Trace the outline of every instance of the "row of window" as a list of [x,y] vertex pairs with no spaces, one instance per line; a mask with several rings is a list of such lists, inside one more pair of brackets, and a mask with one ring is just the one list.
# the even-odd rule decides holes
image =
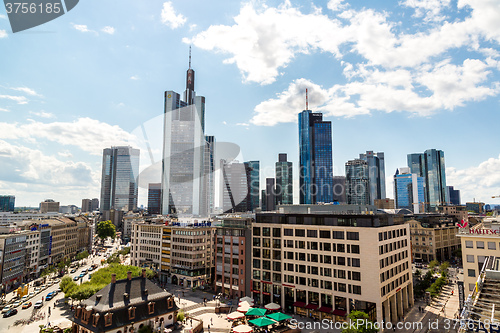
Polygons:
[[406,228],[402,228],[400,229],[395,229],[391,231],[379,232],[379,241],[382,241],[398,237],[405,236],[407,235],[407,230]]
[[[296,284],[299,285],[330,290],[341,292],[347,292],[352,294],[361,295],[361,286],[348,284],[339,282],[334,282],[326,280],[321,280],[310,278],[298,277]],[[271,284],[263,283],[256,281],[252,281],[252,289],[253,291],[271,292]]]
[[[295,229],[285,228],[283,231],[284,236],[297,237],[305,237],[312,238],[316,238],[331,239],[340,239],[355,240],[359,240],[359,232],[354,232],[334,231],[330,230],[304,229]],[[271,237],[280,238],[281,236],[281,228],[259,227],[253,227],[253,236],[258,236]]]
[[403,239],[405,240],[400,240],[396,242],[393,242],[382,245],[379,246],[379,255],[381,255],[390,252],[394,250],[397,250],[403,247],[406,247],[407,245],[407,239]]
[[406,250],[382,259],[380,259],[380,268],[383,268],[401,260],[403,260],[408,257],[408,251]]
[[[485,249],[485,242],[483,241],[476,241],[476,249]],[[489,250],[495,250],[497,249],[496,244],[495,242],[487,242],[487,246]],[[466,248],[473,248],[473,241],[465,241]]]
[[284,248],[289,248],[306,249],[306,244],[308,250],[316,250],[325,251],[340,252],[355,253],[360,254],[359,249],[360,249],[359,245],[338,243],[331,243],[303,241],[295,241],[295,247],[293,240],[286,240],[284,244]]
[[397,288],[404,283],[409,280],[409,273],[406,273],[406,274],[391,282],[381,288],[381,294],[382,298],[384,296],[393,290]]
[[380,282],[383,282],[389,279],[407,269],[408,269],[409,266],[408,261],[407,261],[380,274]]

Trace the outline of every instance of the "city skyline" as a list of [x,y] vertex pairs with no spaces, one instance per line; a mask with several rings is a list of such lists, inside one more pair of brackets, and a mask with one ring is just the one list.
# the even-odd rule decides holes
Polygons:
[[[163,113],[163,91],[184,87],[188,50],[192,45],[193,65],[197,72],[197,89],[207,96],[206,133],[216,136],[218,142],[233,142],[242,148],[242,161],[260,161],[261,190],[266,178],[274,177],[274,164],[278,153],[287,153],[297,176],[299,161],[297,118],[305,105],[304,91],[308,88],[310,109],[324,114],[324,120],[332,122],[335,177],[344,175],[344,164],[361,151],[384,151],[386,174],[391,175],[406,163],[406,155],[432,149],[443,150],[446,155],[446,184],[460,190],[462,203],[473,200],[500,205],[492,196],[500,194],[500,157],[495,131],[484,130],[485,122],[496,123],[500,120],[498,111],[499,51],[500,34],[494,18],[500,15],[500,5],[486,1],[437,2],[426,8],[421,2],[407,1],[391,4],[361,4],[330,0],[303,5],[297,1],[257,3],[196,2],[188,5],[178,1],[151,1],[148,5],[126,0],[118,7],[103,2],[100,15],[95,15],[95,5],[82,3],[68,14],[24,33],[11,34],[4,8],[0,8],[0,47],[5,54],[0,85],[0,165],[3,171],[0,180],[0,194],[16,195],[16,206],[36,206],[46,198],[52,198],[64,205],[81,203],[81,199],[99,197],[102,148],[135,144],[134,130]],[[139,191],[139,205],[147,205],[147,187]],[[394,198],[392,177],[386,180],[387,197]],[[148,151],[141,152],[141,170],[147,167]],[[298,176],[294,181],[294,202],[298,202]]]

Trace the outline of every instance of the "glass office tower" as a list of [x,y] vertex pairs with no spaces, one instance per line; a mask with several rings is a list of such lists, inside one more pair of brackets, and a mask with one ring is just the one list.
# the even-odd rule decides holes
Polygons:
[[137,208],[138,190],[138,184],[137,179],[139,172],[139,162],[140,150],[127,146],[120,146],[116,147],[103,149],[103,161],[102,166],[100,212],[112,209],[129,211]]
[[15,207],[15,196],[11,195],[0,195],[0,212],[5,212],[14,211]]
[[314,113],[310,110],[303,110],[299,115],[299,152],[300,204],[314,204],[322,202],[327,203],[333,202],[333,168],[332,145],[332,130],[330,121],[323,121],[322,117],[322,113]]
[[292,162],[287,161],[287,154],[281,153],[280,152],[278,160],[275,165],[276,183],[276,200],[277,204],[293,204],[293,181]]
[[250,205],[248,210],[253,211],[260,206],[259,202],[260,188],[260,161],[249,161],[245,162],[249,175],[248,174],[249,180],[249,188],[250,202],[249,200]]
[[385,169],[384,152],[379,152],[375,153],[372,151],[368,151],[364,154],[360,154],[360,159],[366,161],[368,165],[369,178],[370,190],[370,204],[374,204],[375,199],[386,199]]
[[415,213],[422,213],[424,210],[425,197],[424,192],[424,178],[420,177],[413,173],[410,173],[410,168],[398,168],[394,177],[394,191],[396,208],[404,208],[412,210]]
[[365,160],[355,159],[347,162],[345,166],[346,174],[346,192],[347,204],[364,205],[370,205],[370,192],[369,181],[368,164]]

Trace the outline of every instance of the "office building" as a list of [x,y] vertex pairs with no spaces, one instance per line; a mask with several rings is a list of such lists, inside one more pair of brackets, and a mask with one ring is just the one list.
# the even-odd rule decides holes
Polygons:
[[467,202],[466,205],[466,210],[473,213],[478,214],[483,214],[484,212],[484,205],[486,205],[482,202]]
[[394,199],[386,198],[384,199],[376,199],[374,203],[375,206],[379,209],[395,209],[395,203]]
[[260,189],[260,161],[249,161],[244,163],[245,164],[249,173],[248,178],[249,176],[249,186],[250,204],[249,211],[255,211],[256,208],[260,207],[259,201]]
[[493,256],[498,256],[500,249],[500,218],[498,217],[486,217],[483,222],[471,227],[468,225],[460,229],[457,235],[461,242],[464,285],[465,291],[473,292],[484,264],[488,257]]
[[0,274],[0,279],[2,286],[2,290],[7,292],[11,290],[16,282],[22,283],[25,275],[24,272],[26,266],[27,252],[27,241],[28,232],[16,230],[17,231],[11,231],[12,228],[0,228]]
[[265,199],[266,203],[265,205],[266,211],[272,211],[276,210],[276,192],[275,179],[273,178],[266,178],[266,182]]
[[455,255],[455,251],[460,248],[460,240],[456,236],[459,229],[455,218],[449,216],[438,214],[424,214],[405,217],[410,226],[411,246],[413,259],[417,262],[429,262],[436,259],[440,262],[449,261]]
[[369,186],[370,186],[369,193],[370,191],[370,204],[374,204],[375,200],[380,199],[386,198],[385,170],[384,152],[379,152],[375,153],[372,151],[368,151],[365,153],[360,155],[359,159],[366,161],[368,165]]
[[403,208],[412,210],[416,214],[423,213],[425,205],[424,178],[414,173],[410,173],[410,168],[402,167],[404,168],[398,168],[394,176],[394,185],[395,207],[402,210]]
[[239,298],[250,295],[251,283],[251,253],[252,249],[251,226],[254,219],[251,215],[234,215],[232,214],[219,217],[216,222],[216,241],[215,281],[215,288],[216,294],[221,293],[229,298]]
[[333,202],[341,204],[343,204],[347,203],[346,192],[346,177],[344,176],[334,176],[333,179]]
[[275,165],[276,183],[276,201],[279,206],[281,204],[286,205],[293,204],[293,173],[292,162],[287,161],[287,154],[280,153],[278,159]]
[[448,192],[446,185],[445,166],[444,151],[433,149],[429,149],[424,152],[425,153],[407,154],[408,164],[411,173],[424,178],[425,210],[429,212],[437,211],[438,206],[449,204]]
[[202,211],[210,214],[214,212],[215,204],[215,150],[215,136],[205,136],[204,166],[204,185],[203,190],[204,192],[202,196],[203,204]]
[[10,212],[14,211],[15,205],[15,196],[11,195],[0,195],[0,212]]
[[347,162],[345,166],[346,170],[346,194],[347,204],[362,205],[370,205],[370,188],[368,170],[368,165],[366,161],[358,159]]
[[175,214],[187,216],[207,216],[207,210],[206,198],[202,197],[208,192],[202,187],[206,186],[204,174],[205,168],[204,158],[206,154],[206,142],[204,133],[205,121],[205,97],[196,95],[194,88],[195,73],[191,66],[191,57],[190,55],[186,79],[186,88],[183,101],[180,95],[174,91],[165,91],[164,119],[163,159],[162,176],[162,215]]
[[223,208],[223,212],[244,212],[251,211],[250,190],[249,186],[250,184],[250,170],[248,164],[235,161],[227,164],[225,160],[221,160],[221,169],[222,173],[221,182],[221,189]]
[[40,213],[59,213],[59,207],[60,203],[55,201],[51,199],[44,200],[46,201],[40,203]]
[[319,320],[346,321],[349,312],[359,310],[368,314],[370,320],[380,322],[395,322],[406,314],[413,305],[413,294],[411,258],[408,225],[393,225],[392,215],[384,214],[351,214],[347,215],[333,214],[326,211],[315,213],[287,213],[288,206],[283,206],[284,213],[257,213],[252,229],[252,296],[258,305],[263,305],[273,302],[279,304],[284,311]]
[[330,203],[333,202],[333,166],[332,143],[332,130],[330,121],[323,121],[323,113],[314,113],[310,110],[303,110],[299,115],[299,154],[300,204]]
[[112,209],[127,211],[137,209],[138,191],[138,183],[137,179],[139,172],[139,162],[140,150],[127,146],[115,146],[117,147],[105,148],[103,152],[101,187],[100,212],[103,212]]
[[161,214],[161,183],[150,183],[148,189],[148,213],[151,214]]
[[87,212],[91,212],[95,211],[99,209],[99,199],[95,198],[91,199],[82,199],[82,203],[81,212],[83,213]]
[[166,327],[174,324],[177,320],[177,313],[179,309],[174,300],[174,296],[161,288],[146,278],[146,271],[144,268],[140,277],[132,277],[132,272],[128,271],[126,279],[116,280],[116,274],[112,274],[110,283],[78,306],[70,318],[72,322],[71,332],[100,333],[137,332],[144,327],[150,326],[152,331],[163,332]]
[[455,191],[454,186],[447,186],[448,195],[449,199],[451,205],[461,205],[460,192],[460,190],[456,190]]
[[161,282],[166,282],[191,288],[211,284],[215,267],[214,238],[216,229],[208,222],[194,219],[190,222],[153,221],[138,221],[132,223],[131,248],[131,261],[132,265],[151,268],[158,273]]

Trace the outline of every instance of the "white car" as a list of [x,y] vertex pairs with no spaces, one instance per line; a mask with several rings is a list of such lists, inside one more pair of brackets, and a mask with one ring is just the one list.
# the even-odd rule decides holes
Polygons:
[[35,292],[30,292],[28,296],[30,298],[34,296],[35,294]]
[[28,297],[26,294],[24,297],[23,295],[20,301],[23,303],[26,301],[27,301]]
[[18,300],[19,301],[15,301],[12,305],[13,308],[18,307],[20,305],[21,305],[22,302]]
[[34,304],[34,309],[38,309],[42,307],[43,306],[43,302],[40,300],[38,301]]
[[11,309],[12,307],[11,305],[7,305],[2,309],[2,313],[5,313]]
[[38,287],[37,286],[34,290],[35,293],[39,293],[41,290],[42,289]]

